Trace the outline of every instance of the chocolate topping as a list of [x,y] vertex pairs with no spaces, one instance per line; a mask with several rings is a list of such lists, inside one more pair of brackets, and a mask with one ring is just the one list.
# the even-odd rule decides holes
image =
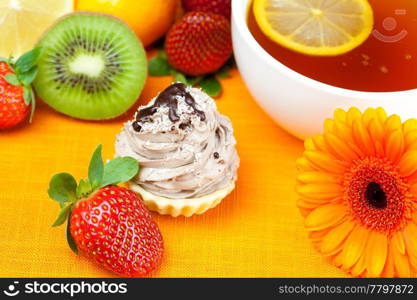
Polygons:
[[190,106],[197,115],[199,115],[201,121],[205,121],[206,117],[204,112],[197,109],[195,100],[190,93],[186,91],[186,86],[181,83],[174,83],[159,94],[155,100],[153,105],[149,107],[140,110],[136,117],[137,121],[146,121],[146,118],[151,116],[156,113],[158,108],[162,106],[166,106],[169,108],[169,112],[168,116],[171,122],[176,122],[180,120],[180,117],[178,115],[178,103],[177,96],[183,96],[185,99],[185,103]]
[[140,132],[142,128],[136,120],[132,125],[134,130],[138,132]]

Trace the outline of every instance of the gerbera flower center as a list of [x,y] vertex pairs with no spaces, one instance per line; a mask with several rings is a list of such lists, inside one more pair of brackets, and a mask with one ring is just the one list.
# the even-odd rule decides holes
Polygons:
[[382,209],[387,207],[387,198],[385,193],[381,187],[378,183],[371,181],[368,185],[365,192],[365,197],[369,204],[374,207],[378,209]]
[[412,201],[407,182],[401,177],[397,169],[387,160],[374,157],[370,157],[356,161],[345,175],[343,180],[344,192],[344,199],[347,203],[351,214],[359,223],[368,228],[377,231],[389,233],[399,230],[407,223],[411,215]]

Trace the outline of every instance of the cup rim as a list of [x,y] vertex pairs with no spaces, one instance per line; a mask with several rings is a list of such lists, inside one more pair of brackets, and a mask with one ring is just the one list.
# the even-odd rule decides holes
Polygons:
[[392,101],[394,96],[396,97],[396,101],[400,100],[397,98],[409,99],[410,96],[415,96],[417,92],[417,88],[408,90],[387,92],[371,92],[352,90],[334,86],[319,81],[306,76],[286,66],[274,58],[264,49],[263,49],[255,39],[247,26],[246,18],[249,7],[249,3],[254,0],[232,0],[232,21],[236,28],[241,34],[246,43],[264,60],[278,71],[284,73],[291,78],[309,86],[312,88],[319,89],[334,94],[340,95],[351,98],[362,98],[368,100],[378,100],[376,101],[387,100]]

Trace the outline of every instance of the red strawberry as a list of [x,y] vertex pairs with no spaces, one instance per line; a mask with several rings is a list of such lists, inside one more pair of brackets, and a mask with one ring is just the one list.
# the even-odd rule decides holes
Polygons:
[[69,245],[76,252],[80,251],[104,267],[122,276],[129,277],[142,277],[151,273],[160,263],[164,249],[162,236],[157,225],[153,220],[151,215],[144,204],[133,191],[113,184],[128,180],[137,174],[139,165],[132,157],[120,157],[113,160],[103,166],[101,155],[101,146],[99,146],[94,153],[90,163],[88,179],[82,179],[78,186],[74,178],[66,173],[57,174],[52,178],[48,192],[51,198],[59,202],[62,208],[57,220],[53,226],[62,225],[68,218],[67,231],[67,237]]
[[199,12],[191,12],[186,14],[171,28],[166,37],[165,48],[168,60],[172,67],[188,75],[201,75],[215,72],[228,60],[232,53],[232,46],[230,25],[227,19],[223,16],[211,13]]
[[14,64],[10,59],[0,58],[0,129],[5,129],[13,127],[24,121],[28,117],[31,105],[33,114],[35,106],[35,99],[31,85],[37,73],[37,68],[35,64],[40,52],[39,49],[35,49],[21,56]]
[[182,0],[183,6],[186,12],[187,11],[195,11],[210,12],[223,15],[224,16],[229,19],[230,19],[231,13],[231,0]]
[[15,126],[23,121],[27,116],[29,112],[29,106],[26,105],[23,98],[23,86],[16,86],[9,83],[7,81],[4,77],[7,74],[14,74],[13,72],[6,62],[0,62],[0,129],[6,129]]

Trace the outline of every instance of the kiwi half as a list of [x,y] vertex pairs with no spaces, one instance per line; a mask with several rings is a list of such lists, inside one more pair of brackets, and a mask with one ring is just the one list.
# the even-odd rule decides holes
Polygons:
[[39,72],[34,83],[37,94],[42,100],[61,113],[77,118],[91,120],[100,120],[113,118],[122,114],[128,110],[138,98],[143,88],[147,73],[147,64],[146,55],[141,43],[131,29],[120,20],[108,15],[84,12],[77,12],[63,17],[45,33],[37,45],[41,47],[41,54],[38,62]]

